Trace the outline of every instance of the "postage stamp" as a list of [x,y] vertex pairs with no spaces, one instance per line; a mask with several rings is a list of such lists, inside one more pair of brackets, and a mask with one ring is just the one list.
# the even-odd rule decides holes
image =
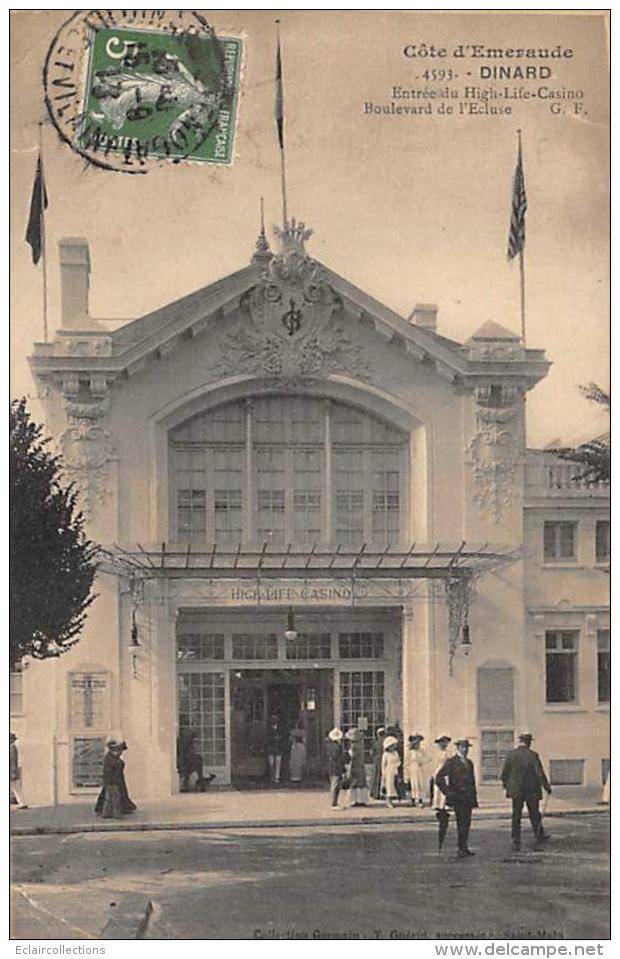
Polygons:
[[167,162],[232,163],[243,48],[242,38],[217,36],[203,16],[187,11],[107,10],[75,13],[60,29],[48,51],[44,73],[46,103],[53,123],[64,141],[92,163],[107,169],[130,173],[144,173],[154,165]]

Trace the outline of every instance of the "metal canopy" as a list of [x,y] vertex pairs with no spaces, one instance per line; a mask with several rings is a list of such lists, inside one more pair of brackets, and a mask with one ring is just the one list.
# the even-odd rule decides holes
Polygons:
[[208,550],[163,543],[159,547],[115,544],[112,548],[102,550],[102,566],[124,567],[127,574],[149,578],[180,579],[198,578],[203,579],[315,579],[319,578],[374,579],[466,579],[516,561],[523,555],[520,547],[469,544],[464,540],[458,545],[438,543],[431,548],[413,543],[408,550],[368,548],[367,544],[354,548],[340,544],[334,547],[317,543],[307,547],[288,545],[284,548],[274,548],[266,541],[260,546],[239,545],[235,550],[213,544]]

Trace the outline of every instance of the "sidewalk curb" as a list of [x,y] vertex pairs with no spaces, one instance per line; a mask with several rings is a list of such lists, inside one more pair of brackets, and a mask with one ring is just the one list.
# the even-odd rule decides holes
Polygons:
[[[86,833],[175,831],[248,829],[257,830],[271,828],[321,827],[389,824],[434,825],[435,821],[433,816],[422,819],[418,816],[407,815],[390,817],[386,815],[371,815],[367,816],[343,817],[324,819],[290,819],[245,821],[241,820],[170,822],[163,821],[142,823],[127,821],[105,823],[95,820],[92,825],[82,824],[63,826],[16,826],[10,828],[10,836],[63,835]],[[544,814],[546,819],[609,813],[609,807],[592,807],[588,808],[548,811]],[[496,812],[477,813],[476,820],[510,820],[511,812]]]

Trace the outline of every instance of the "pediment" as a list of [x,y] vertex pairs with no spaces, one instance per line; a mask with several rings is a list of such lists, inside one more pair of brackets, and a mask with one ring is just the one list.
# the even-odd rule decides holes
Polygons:
[[[305,254],[302,235],[294,230],[285,237],[281,253],[255,255],[251,265],[109,332],[71,330],[59,333],[53,344],[38,344],[31,362],[35,374],[104,375],[109,383],[119,375],[130,375],[179,348],[210,328],[216,329],[223,356],[218,371],[222,376],[235,373],[279,378],[283,383],[344,373],[364,379],[368,374],[368,359],[351,338],[352,323],[371,330],[377,338],[410,356],[413,362],[422,362],[444,380],[459,382],[489,370],[492,354],[482,357],[465,346],[411,323],[329,268]],[[532,384],[546,374],[548,366],[541,351],[520,350],[519,363],[512,365],[511,374],[518,373]],[[241,312],[248,322],[235,322]]]

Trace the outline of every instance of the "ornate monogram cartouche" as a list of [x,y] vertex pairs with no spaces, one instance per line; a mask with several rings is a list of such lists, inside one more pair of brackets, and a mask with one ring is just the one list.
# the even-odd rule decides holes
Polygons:
[[275,230],[281,245],[280,253],[271,256],[264,233],[259,239],[254,260],[263,269],[260,279],[242,300],[243,319],[239,329],[225,336],[221,344],[222,358],[218,366],[218,373],[226,375],[241,373],[262,376],[280,385],[297,384],[323,378],[335,373],[340,373],[366,378],[367,368],[359,348],[354,346],[334,319],[343,309],[342,301],[326,281],[323,270],[305,251],[305,242],[313,232],[293,219],[283,230]]

